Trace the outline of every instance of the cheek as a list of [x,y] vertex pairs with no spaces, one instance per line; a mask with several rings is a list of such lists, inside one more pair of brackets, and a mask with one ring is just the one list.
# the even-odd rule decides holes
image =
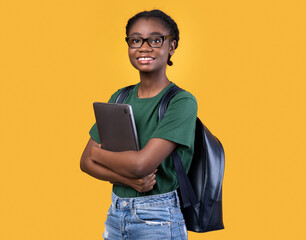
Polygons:
[[129,49],[128,52],[130,62],[132,65],[133,66],[137,69],[136,66],[135,51],[132,50],[134,49]]
[[135,54],[133,53],[134,52],[129,49],[128,51],[128,55],[131,62],[133,61],[134,57]]
[[166,48],[161,49],[160,55],[165,59],[167,60],[165,61],[167,61],[169,54],[170,51],[169,46],[163,46]]
[[133,54],[133,53],[129,47],[128,51],[128,55],[130,59],[131,59],[131,58]]
[[167,63],[168,59],[169,53],[170,52],[166,51],[162,54],[162,59],[163,63]]

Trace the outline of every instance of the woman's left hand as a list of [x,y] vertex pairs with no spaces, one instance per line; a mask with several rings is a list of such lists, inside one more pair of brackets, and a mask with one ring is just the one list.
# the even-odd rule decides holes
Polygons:
[[97,155],[100,150],[101,150],[101,146],[103,145],[100,144],[96,144],[92,145],[92,146],[90,150],[90,158],[93,160],[97,159]]

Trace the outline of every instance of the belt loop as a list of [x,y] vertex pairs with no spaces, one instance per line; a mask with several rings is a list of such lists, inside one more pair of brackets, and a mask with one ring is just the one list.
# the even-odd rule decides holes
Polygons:
[[131,198],[130,201],[130,210],[133,210],[134,208],[134,204],[135,198]]
[[119,198],[116,196],[114,196],[113,205],[113,209],[116,210],[118,209],[117,203]]
[[178,194],[178,191],[177,193],[178,190],[175,190],[175,192],[176,204],[179,208],[180,206],[180,202]]

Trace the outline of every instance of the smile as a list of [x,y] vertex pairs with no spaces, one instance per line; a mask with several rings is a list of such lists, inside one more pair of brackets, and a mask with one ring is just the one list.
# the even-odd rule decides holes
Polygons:
[[152,63],[155,59],[151,57],[139,57],[138,59],[137,57],[137,61],[141,64],[145,64],[144,65]]
[[148,57],[143,57],[139,58],[136,58],[141,61],[146,60],[154,60],[154,58]]

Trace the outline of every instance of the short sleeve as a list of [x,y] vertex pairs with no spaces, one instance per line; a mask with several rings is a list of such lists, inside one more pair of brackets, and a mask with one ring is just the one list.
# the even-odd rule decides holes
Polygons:
[[[91,128],[89,132],[90,137],[99,144],[101,144],[101,143],[98,131],[97,125],[95,122],[94,124]],[[120,88],[119,90],[114,93],[111,97],[108,102],[110,103],[114,103],[121,90]]]
[[193,95],[185,91],[179,93],[170,101],[164,117],[157,127],[153,133],[151,138],[160,138],[168,140],[189,148],[191,147],[194,141],[195,126],[197,115],[197,104],[196,100]]
[[100,138],[98,132],[97,125],[95,122],[94,124],[90,130],[89,133],[92,139],[98,143],[99,144],[101,143]]

